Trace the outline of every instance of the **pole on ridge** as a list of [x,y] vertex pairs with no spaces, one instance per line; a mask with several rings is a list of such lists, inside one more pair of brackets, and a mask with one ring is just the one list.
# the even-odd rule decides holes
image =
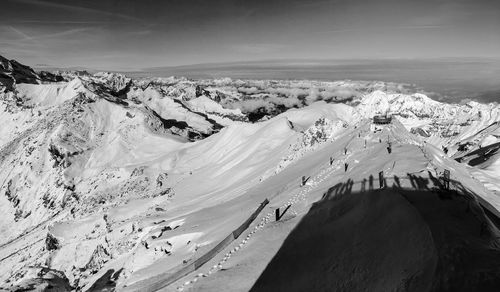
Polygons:
[[275,211],[275,217],[276,221],[279,221],[289,209],[291,206],[291,204],[289,204],[283,211],[280,215],[280,208],[277,208]]
[[381,171],[379,173],[379,185],[380,189],[381,189],[385,187],[384,173],[385,172]]
[[444,171],[444,188],[447,190],[449,190],[450,180],[450,170],[446,169]]

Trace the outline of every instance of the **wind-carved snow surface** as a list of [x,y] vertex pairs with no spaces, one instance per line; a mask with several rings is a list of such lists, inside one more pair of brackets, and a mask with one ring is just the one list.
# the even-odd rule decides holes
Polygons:
[[290,145],[288,152],[281,160],[276,169],[275,173],[278,173],[292,163],[300,158],[306,153],[314,150],[327,142],[333,142],[334,139],[347,128],[348,124],[342,120],[332,121],[323,117],[318,119],[315,123],[300,135],[295,143]]
[[[348,179],[362,179],[381,170],[388,174],[451,169],[455,179],[464,181],[495,208],[500,206],[498,197],[500,165],[496,144],[500,141],[500,107],[495,104],[446,104],[435,101],[405,85],[379,82],[337,81],[333,82],[217,79],[196,81],[183,78],[160,78],[136,80],[114,73],[63,72],[49,81],[29,70],[14,74],[14,66],[7,66],[8,84],[0,90],[0,209],[3,215],[0,224],[0,286],[12,289],[50,284],[64,289],[99,290],[105,282],[121,291],[143,282],[145,290],[163,277],[164,272],[179,269],[202,256],[246,220],[266,197],[271,202],[239,241],[208,263],[202,272],[196,271],[170,287],[215,288],[210,283],[220,284],[217,271],[228,268],[240,285],[235,290],[248,290],[272,257],[261,243],[272,221],[274,208],[292,206],[284,218],[293,224],[326,189]],[[370,120],[377,114],[391,114],[395,123],[374,131]],[[229,264],[234,261],[242,267],[253,265],[254,257],[258,268],[248,277]],[[387,147],[391,146],[399,156],[394,163],[387,161]],[[276,237],[286,236],[288,229],[277,228]],[[311,178],[301,187],[303,176]]]

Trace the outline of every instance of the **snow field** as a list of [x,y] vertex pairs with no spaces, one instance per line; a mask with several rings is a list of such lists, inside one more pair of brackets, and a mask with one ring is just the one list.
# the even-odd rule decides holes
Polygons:
[[[261,218],[260,222],[253,227],[250,232],[247,233],[246,237],[242,240],[228,252],[224,256],[218,263],[214,265],[205,273],[197,273],[192,279],[185,282],[176,288],[177,291],[183,291],[191,285],[197,282],[201,278],[207,277],[213,275],[222,269],[223,269],[223,265],[233,257],[249,242],[253,235],[264,229],[267,224],[272,221],[274,215],[274,211],[271,211]],[[306,195],[314,189],[319,184],[329,177],[334,172],[332,171],[340,169],[340,160],[335,163],[321,170],[314,178],[309,180],[299,192],[295,194],[279,207],[281,209],[285,208],[290,205],[293,206],[298,203],[307,199]],[[296,216],[298,213],[291,206],[289,211]]]

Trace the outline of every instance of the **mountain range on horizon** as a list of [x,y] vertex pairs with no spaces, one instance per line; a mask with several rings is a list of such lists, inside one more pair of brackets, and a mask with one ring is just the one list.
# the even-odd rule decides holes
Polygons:
[[500,257],[500,104],[471,101],[434,100],[431,94],[410,82],[310,78],[239,78],[225,75],[214,78],[131,76],[114,72],[40,71],[0,56],[0,235],[0,291],[22,291],[58,289],[64,291],[268,291],[344,290],[417,291],[495,291],[500,283],[498,264]]
[[[177,66],[157,66],[125,71],[114,71],[134,78],[179,76],[194,79],[209,79],[229,77],[235,79],[265,79],[288,80],[320,80],[325,81],[344,80],[377,80],[388,82],[407,83],[419,88],[432,98],[447,102],[456,103],[463,99],[470,99],[482,102],[496,102],[500,91],[497,81],[500,76],[500,60],[493,58],[469,58],[389,59],[276,59],[237,62],[208,63]],[[84,71],[96,73],[101,70],[83,67],[61,68],[45,65],[34,67],[38,70],[49,71]]]

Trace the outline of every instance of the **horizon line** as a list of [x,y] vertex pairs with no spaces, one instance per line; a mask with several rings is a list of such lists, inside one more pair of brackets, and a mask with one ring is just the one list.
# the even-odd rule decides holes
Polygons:
[[[275,65],[302,66],[321,66],[324,64],[313,64],[321,62],[337,62],[341,63],[350,62],[354,62],[396,61],[426,61],[439,60],[443,61],[447,60],[454,61],[473,61],[490,60],[500,61],[500,56],[452,56],[448,57],[385,57],[369,58],[370,57],[351,58],[280,58],[249,60],[231,61],[214,62],[192,63],[180,65],[165,65],[150,67],[119,69],[109,69],[88,67],[80,65],[65,67],[57,66],[49,64],[37,64],[33,65],[25,64],[39,71],[50,70],[67,70],[71,71],[80,70],[95,71],[118,72],[123,72],[144,73],[162,70],[201,67],[225,67],[233,65],[249,66],[256,65],[267,65],[271,66]],[[335,65],[331,63],[323,65]]]

